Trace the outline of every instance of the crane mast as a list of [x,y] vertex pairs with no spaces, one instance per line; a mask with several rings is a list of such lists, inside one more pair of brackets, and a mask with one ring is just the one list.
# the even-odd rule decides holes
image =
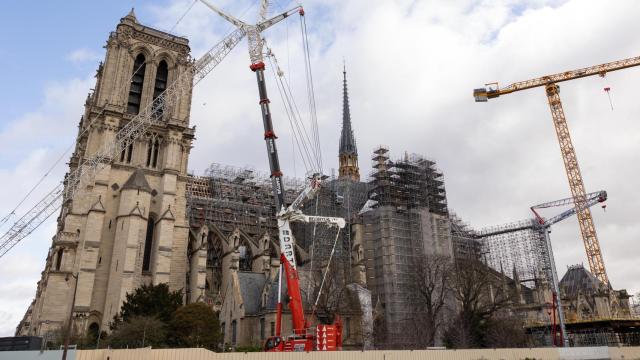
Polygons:
[[538,87],[544,87],[546,93],[568,180],[571,193],[573,197],[579,225],[590,269],[597,278],[605,284],[609,284],[609,281],[591,212],[587,205],[587,197],[575,150],[571,139],[569,130],[559,94],[559,87],[557,83],[585,77],[597,75],[603,77],[609,72],[620,70],[640,65],[640,56],[550,75],[514,83],[500,89],[497,83],[486,84],[485,88],[474,89],[473,94],[476,102],[486,102],[490,99],[515,92]]
[[[254,25],[243,22],[213,5],[206,0],[199,0],[223,18],[247,34],[249,46],[250,70],[255,73],[258,87],[259,101],[264,131],[264,137],[269,164],[276,209],[279,236],[280,252],[280,262],[276,327],[276,336],[268,339],[266,347],[266,351],[313,351],[315,339],[317,350],[327,350],[326,343],[324,349],[320,349],[317,343],[318,338],[306,332],[309,324],[305,318],[295,255],[295,241],[290,225],[291,221],[323,223],[340,228],[345,226],[344,219],[336,218],[303,215],[300,209],[305,199],[313,198],[319,190],[322,178],[320,174],[315,174],[310,177],[308,185],[287,208],[284,197],[284,187],[276,143],[277,136],[274,131],[264,72],[263,51],[264,43],[262,32],[297,11],[301,17],[305,15],[303,9],[299,6],[266,20],[268,5],[268,0],[261,0],[261,5],[259,13],[260,21]],[[287,285],[288,305],[291,312],[293,332],[293,337],[284,341],[281,337],[281,327],[282,305],[280,294],[281,281],[283,270],[286,278]],[[337,350],[341,347],[341,332],[339,329],[334,335]],[[340,328],[339,323],[336,328]]]
[[571,191],[575,204],[576,214],[581,232],[591,272],[601,281],[606,284],[610,284],[608,278],[603,260],[599,242],[590,210],[586,205],[586,192],[583,180],[565,116],[559,94],[559,86],[554,83],[545,86],[547,96],[549,105],[552,115],[553,121]]

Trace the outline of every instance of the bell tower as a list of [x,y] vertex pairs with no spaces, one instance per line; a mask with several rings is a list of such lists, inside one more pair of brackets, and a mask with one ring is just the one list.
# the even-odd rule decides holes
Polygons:
[[343,69],[343,112],[342,127],[339,148],[339,179],[346,179],[354,181],[360,181],[360,176],[358,162],[358,158],[356,142],[354,136],[351,123],[349,100],[347,87],[346,70],[346,65]]
[[[186,278],[188,263],[187,245],[189,228],[185,212],[186,206],[185,192],[187,177],[187,163],[195,130],[189,126],[191,91],[180,94],[173,106],[163,108],[144,135],[135,139],[131,144],[111,157],[93,179],[77,191],[76,196],[63,204],[58,220],[58,225],[34,300],[25,318],[30,317],[30,321],[21,323],[16,333],[28,335],[44,335],[65,325],[71,315],[75,331],[81,334],[91,331],[108,331],[108,324],[118,312],[127,295],[143,284],[167,283],[172,290],[187,289]],[[162,106],[160,94],[180,75],[188,72],[192,62],[188,40],[140,24],[132,10],[118,24],[107,40],[105,60],[98,67],[95,87],[86,99],[84,113],[80,121],[76,147],[69,163],[71,172],[103,148],[104,144],[115,141],[117,133],[147,107]]]

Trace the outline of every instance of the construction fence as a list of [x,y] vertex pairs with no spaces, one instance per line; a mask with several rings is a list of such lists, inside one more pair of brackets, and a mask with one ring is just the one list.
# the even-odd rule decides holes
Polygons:
[[[528,359],[545,360],[610,359],[614,360],[623,359],[640,359],[640,347],[584,347],[582,348],[544,348],[510,349],[443,350],[367,351],[323,352],[297,353],[216,353],[203,349],[159,349],[83,350],[74,351],[69,353],[68,359],[73,360],[245,360],[385,360],[416,360],[425,359],[448,360],[469,360],[473,359],[494,360],[512,360]],[[60,351],[19,351],[15,352],[0,352],[0,360],[44,360],[60,358]]]

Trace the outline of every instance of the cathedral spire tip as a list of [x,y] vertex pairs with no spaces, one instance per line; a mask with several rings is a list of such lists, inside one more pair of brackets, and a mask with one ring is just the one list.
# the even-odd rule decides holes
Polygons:
[[137,16],[136,18],[134,7],[132,7],[128,14],[125,17],[125,19],[129,19],[135,22],[137,22]]

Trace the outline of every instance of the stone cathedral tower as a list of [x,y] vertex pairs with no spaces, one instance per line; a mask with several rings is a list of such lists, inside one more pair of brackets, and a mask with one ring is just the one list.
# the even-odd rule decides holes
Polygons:
[[343,118],[341,134],[339,146],[339,179],[347,179],[355,181],[360,181],[360,177],[358,161],[357,147],[351,124],[349,101],[348,95],[346,73],[346,66],[343,70]]
[[[191,93],[183,94],[174,108],[167,109],[146,134],[120,153],[114,154],[111,162],[99,173],[91,184],[80,190],[76,197],[63,205],[58,221],[57,233],[54,237],[34,300],[17,330],[17,334],[43,335],[64,325],[72,312],[74,328],[79,332],[108,330],[108,324],[119,311],[127,293],[144,284],[168,283],[172,290],[187,289],[188,254],[187,245],[189,227],[185,213],[186,204],[185,195],[187,161],[195,130],[189,127]],[[153,102],[160,93],[191,65],[188,40],[141,25],[132,10],[109,36],[106,46],[106,57],[97,70],[95,87],[86,100],[84,114],[80,122],[76,148],[69,165],[72,172],[87,158],[91,158],[106,142],[113,141],[117,132],[144,108]],[[74,303],[73,298],[77,273],[77,293]]]

